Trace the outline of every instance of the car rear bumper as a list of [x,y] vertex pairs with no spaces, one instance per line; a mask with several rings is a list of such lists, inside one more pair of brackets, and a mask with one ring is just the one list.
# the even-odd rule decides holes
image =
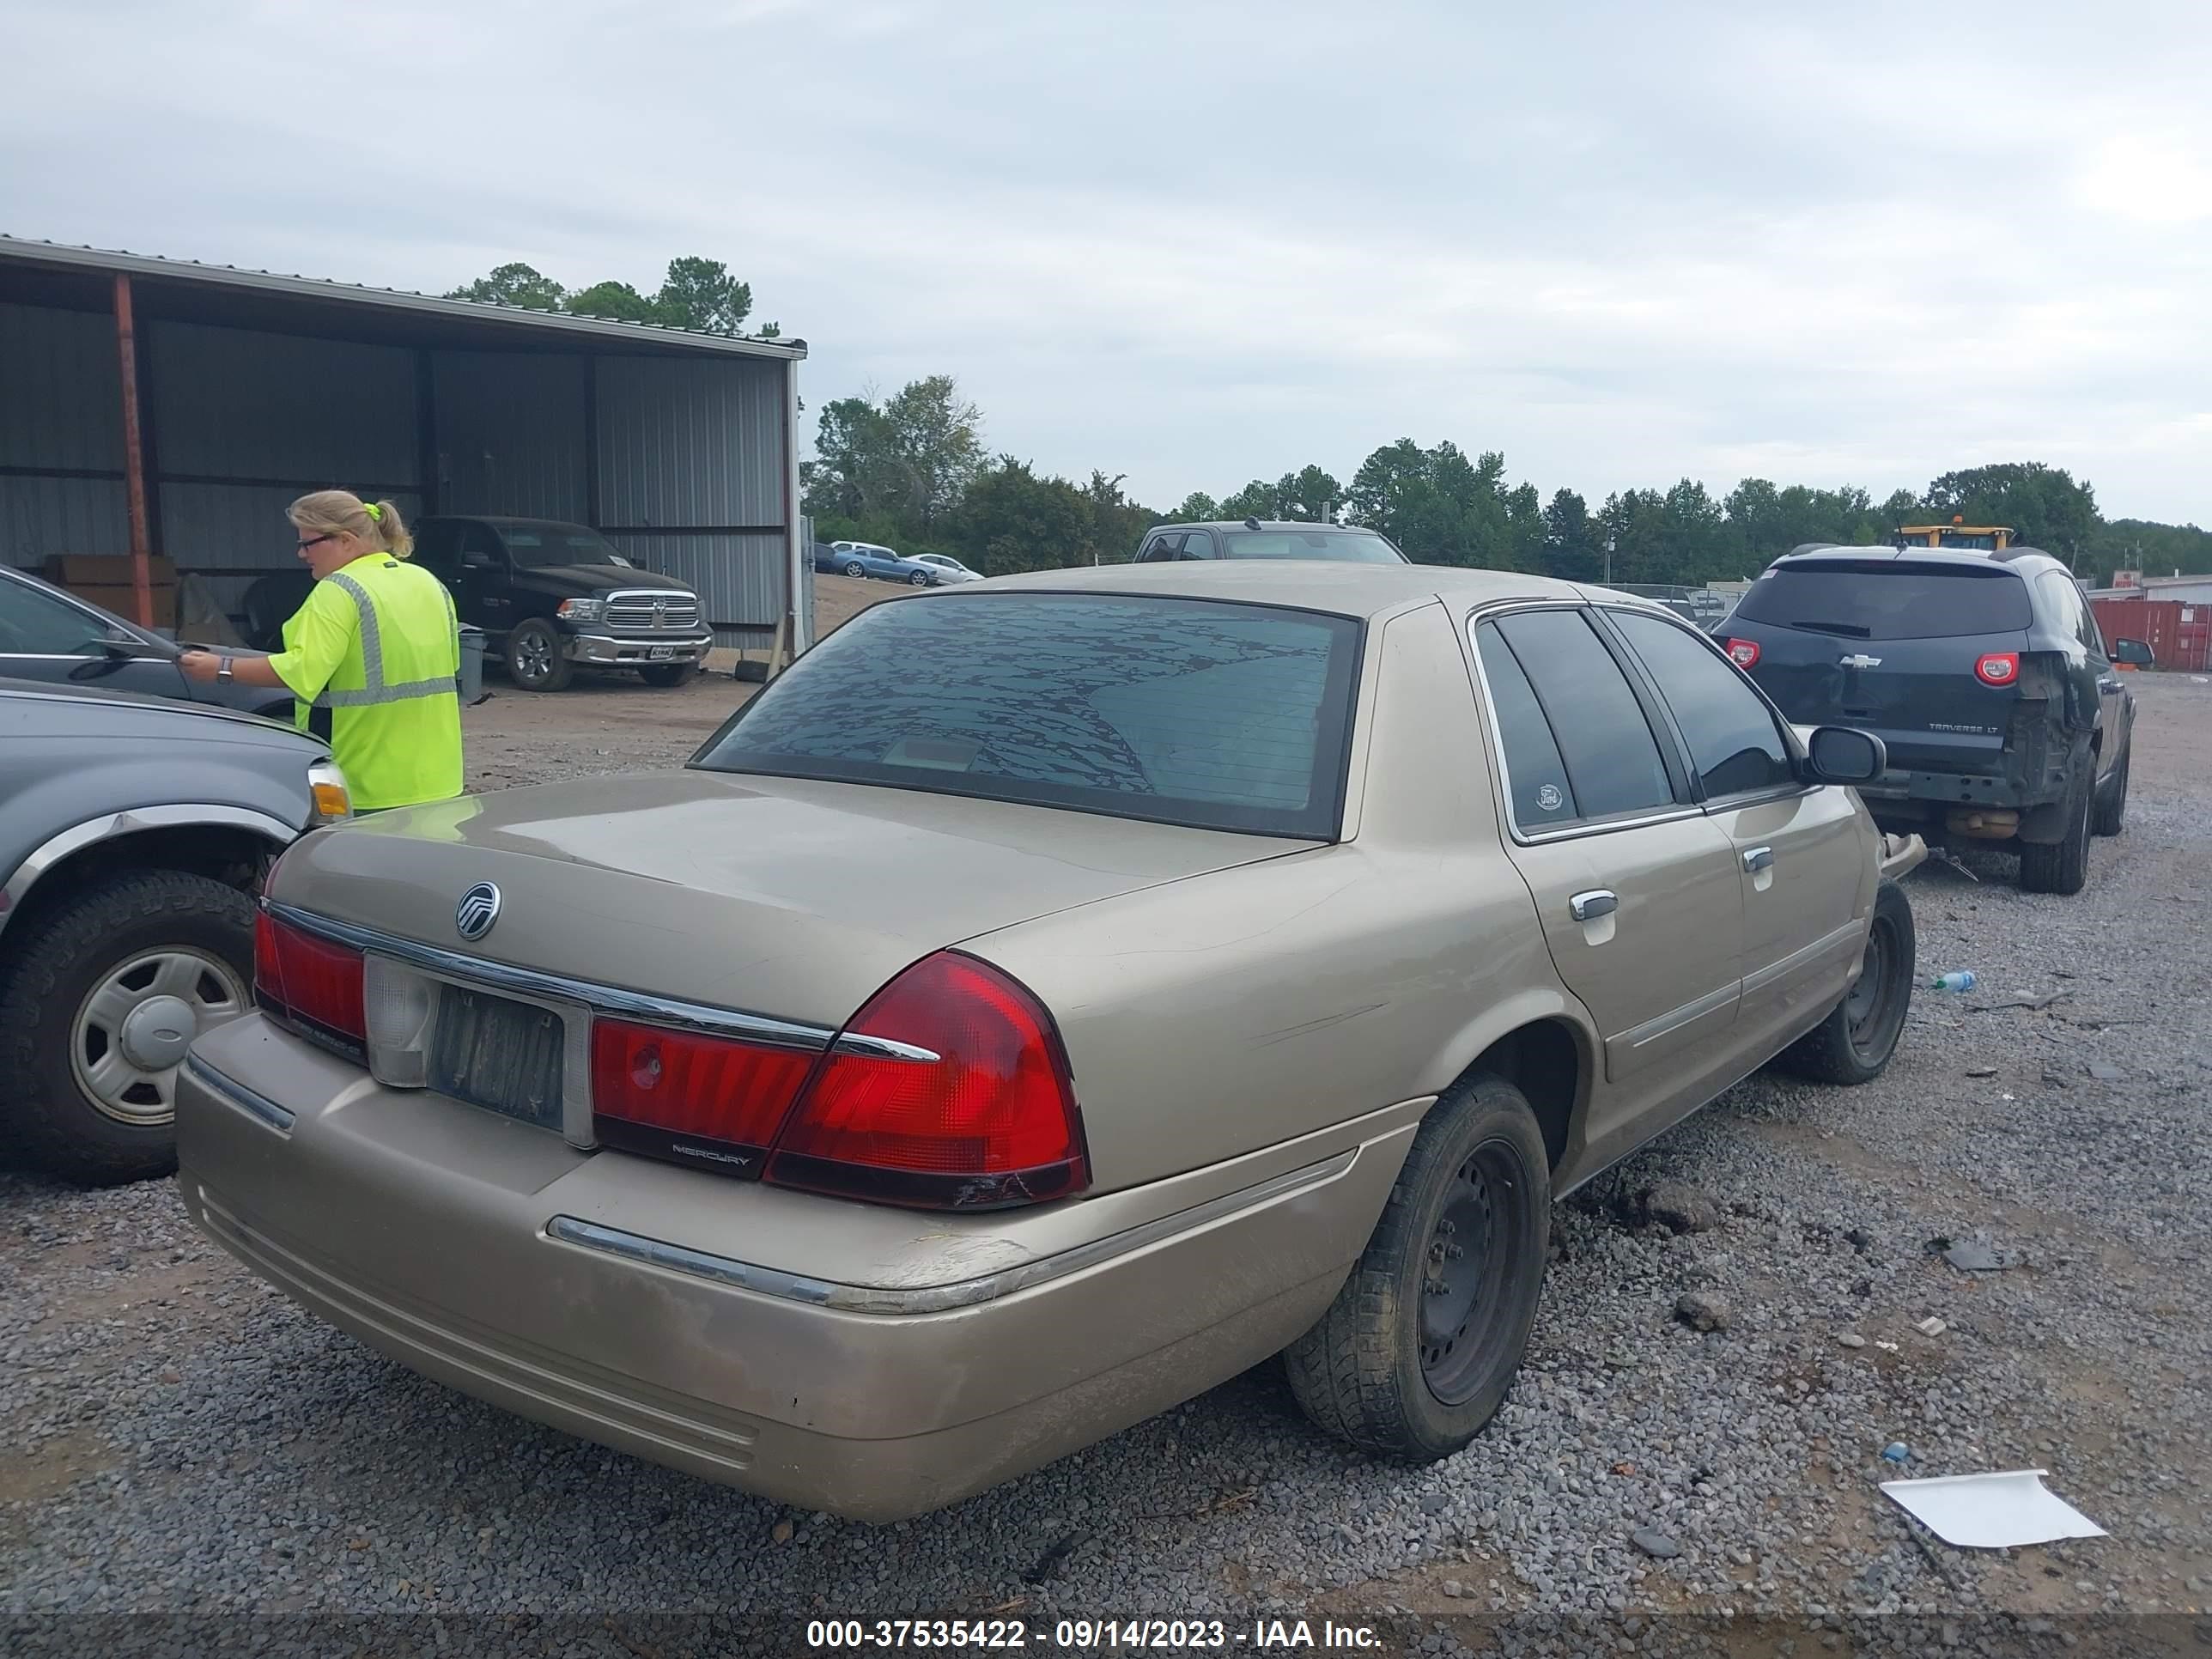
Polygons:
[[[1377,1114],[1371,1135],[1223,1192],[1219,1169],[1048,1210],[967,1217],[921,1216],[815,1198],[569,1146],[557,1137],[428,1093],[384,1090],[353,1068],[252,1017],[210,1035],[179,1084],[180,1189],[196,1222],[246,1265],[325,1319],[428,1376],[538,1421],[784,1503],[879,1522],[946,1504],[1060,1456],[1215,1385],[1288,1343],[1323,1311],[1381,1212],[1419,1113]],[[813,1278],[760,1262],[794,1217],[847,1244],[838,1278]],[[908,1239],[904,1250],[852,1247],[854,1238]]]
[[669,638],[651,636],[624,637],[599,634],[576,634],[563,637],[563,654],[573,662],[592,665],[633,667],[672,663],[685,664],[701,662],[714,643],[710,630],[699,635]]

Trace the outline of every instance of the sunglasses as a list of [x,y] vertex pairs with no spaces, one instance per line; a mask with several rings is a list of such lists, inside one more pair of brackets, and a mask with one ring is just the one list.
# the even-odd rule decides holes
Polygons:
[[297,551],[303,554],[310,549],[322,543],[334,539],[334,532],[327,532],[311,538],[300,541],[296,544]]

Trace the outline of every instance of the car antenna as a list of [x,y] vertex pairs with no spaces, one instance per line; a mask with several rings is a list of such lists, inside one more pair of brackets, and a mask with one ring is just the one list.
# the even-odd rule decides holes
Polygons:
[[1260,522],[1255,516],[1247,516],[1243,521],[1245,526],[1251,530],[1257,531],[1261,527]]

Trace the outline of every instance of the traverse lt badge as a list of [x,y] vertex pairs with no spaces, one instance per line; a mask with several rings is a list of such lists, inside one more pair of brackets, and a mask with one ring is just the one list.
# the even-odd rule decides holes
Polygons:
[[501,911],[502,900],[499,888],[491,882],[479,882],[466,890],[459,900],[455,915],[455,924],[458,933],[465,941],[479,941],[490,932]]

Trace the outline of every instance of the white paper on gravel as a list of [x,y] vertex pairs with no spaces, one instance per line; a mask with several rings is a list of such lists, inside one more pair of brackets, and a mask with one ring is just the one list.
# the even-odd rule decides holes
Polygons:
[[1881,1490],[1947,1542],[1960,1547],[1986,1548],[2015,1547],[2064,1539],[2107,1536],[2104,1529],[2042,1486],[2043,1469],[2035,1469],[1881,1483]]

